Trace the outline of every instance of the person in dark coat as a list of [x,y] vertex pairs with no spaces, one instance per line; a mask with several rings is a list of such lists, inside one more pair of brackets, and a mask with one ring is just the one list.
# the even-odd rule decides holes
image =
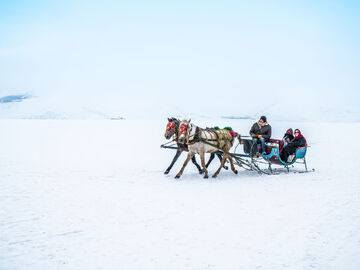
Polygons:
[[282,139],[279,144],[279,148],[280,154],[281,154],[284,147],[294,139],[293,132],[292,128],[289,128],[284,135]]
[[254,123],[251,129],[250,130],[250,135],[253,139],[253,144],[261,143],[261,149],[263,154],[266,154],[265,149],[265,142],[269,140],[271,136],[271,127],[267,122],[267,120],[265,116],[261,116],[258,122]]
[[306,146],[307,144],[305,137],[302,135],[300,130],[299,129],[295,129],[294,134],[295,135],[294,139],[283,148],[281,155],[281,159],[285,162],[287,162],[289,156],[295,153],[297,148]]

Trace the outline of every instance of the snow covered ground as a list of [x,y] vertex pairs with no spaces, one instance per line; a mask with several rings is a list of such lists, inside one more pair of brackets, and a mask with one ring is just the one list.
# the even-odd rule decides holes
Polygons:
[[[176,152],[159,148],[159,144],[166,142],[164,136],[166,118],[155,121],[133,120],[118,121],[102,120],[0,120],[0,269],[181,269],[349,269],[360,269],[360,187],[359,144],[354,140],[360,132],[360,123],[303,123],[271,122],[275,137],[280,137],[288,127],[300,128],[310,144],[307,157],[309,167],[317,170],[313,173],[264,176],[240,170],[238,176],[229,171],[222,171],[217,179],[203,179],[190,162],[180,180],[173,179],[185,158],[184,153],[167,177],[163,173]],[[236,131],[247,135],[252,120],[193,120],[199,126],[232,126]],[[219,160],[215,159],[210,166],[210,176],[217,168]]]

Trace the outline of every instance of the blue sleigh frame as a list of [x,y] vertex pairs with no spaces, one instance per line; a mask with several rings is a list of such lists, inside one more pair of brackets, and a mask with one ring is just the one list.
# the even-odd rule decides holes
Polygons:
[[292,164],[297,163],[304,164],[305,168],[305,172],[308,172],[306,161],[306,158],[305,158],[307,150],[307,146],[303,147],[301,147],[296,149],[295,155],[294,159],[290,162],[285,162],[281,159],[280,154],[279,147],[272,147],[270,153],[265,155],[261,154],[260,155],[262,158],[268,162],[270,172],[273,173],[272,165],[274,164],[279,165],[284,165],[287,170],[289,173],[289,166],[294,165]]

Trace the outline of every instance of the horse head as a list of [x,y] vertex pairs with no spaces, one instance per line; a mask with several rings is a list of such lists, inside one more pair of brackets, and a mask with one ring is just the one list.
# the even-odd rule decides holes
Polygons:
[[187,139],[188,141],[189,136],[190,120],[182,120],[179,125],[178,134],[178,141],[180,144],[184,144]]
[[166,130],[164,135],[166,139],[169,139],[176,134],[179,126],[179,121],[178,119],[171,117],[173,118],[168,118],[168,123],[166,127]]

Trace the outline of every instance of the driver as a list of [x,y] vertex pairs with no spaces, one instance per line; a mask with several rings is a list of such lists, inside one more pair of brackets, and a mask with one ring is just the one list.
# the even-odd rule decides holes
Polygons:
[[266,116],[261,116],[258,122],[254,123],[252,127],[249,132],[251,137],[253,138],[253,144],[261,143],[261,148],[262,154],[266,155],[265,146],[265,142],[269,140],[271,136],[271,126],[267,123],[267,119]]

